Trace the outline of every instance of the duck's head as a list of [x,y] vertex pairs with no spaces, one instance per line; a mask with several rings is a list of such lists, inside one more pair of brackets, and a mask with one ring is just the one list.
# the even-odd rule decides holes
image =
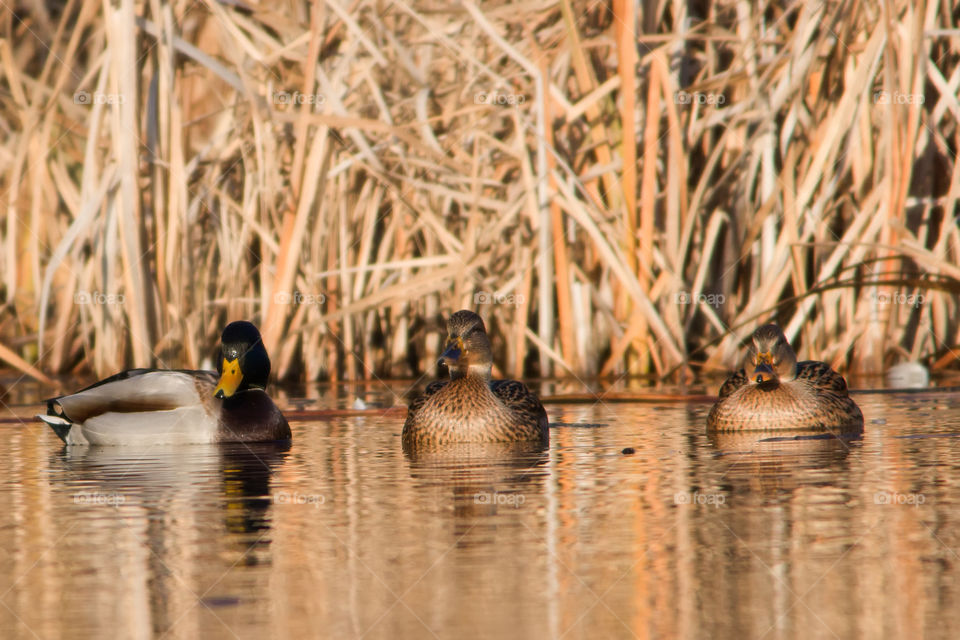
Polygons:
[[491,374],[492,362],[491,344],[481,317],[475,313],[467,310],[462,310],[453,314],[448,321],[447,326],[448,335],[444,350],[438,363],[445,364],[449,369],[451,378],[459,378],[469,374],[489,378]]
[[218,398],[229,398],[239,391],[258,388],[265,389],[270,371],[270,361],[258,330],[253,324],[245,321],[237,321],[229,324],[224,330],[221,337],[221,355],[218,359],[218,372],[222,375],[213,395]]
[[758,384],[771,383],[795,380],[797,373],[797,360],[796,355],[780,328],[773,323],[759,327],[754,333],[748,350],[744,369],[748,371],[751,382]]

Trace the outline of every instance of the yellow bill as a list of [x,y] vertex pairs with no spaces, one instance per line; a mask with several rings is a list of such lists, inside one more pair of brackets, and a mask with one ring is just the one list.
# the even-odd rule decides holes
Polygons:
[[235,359],[231,361],[224,358],[222,368],[222,373],[214,393],[214,396],[218,398],[225,398],[233,396],[239,387],[243,379],[243,375],[240,368],[239,359]]

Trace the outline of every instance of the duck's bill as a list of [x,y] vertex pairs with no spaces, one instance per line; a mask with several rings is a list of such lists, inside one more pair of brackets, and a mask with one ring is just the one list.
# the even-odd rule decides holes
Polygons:
[[760,384],[773,381],[777,379],[777,377],[772,367],[768,364],[759,364],[755,369],[753,373],[752,378],[755,383]]
[[222,373],[217,386],[214,392],[214,396],[221,399],[230,397],[234,395],[242,382],[243,377],[239,363],[239,359],[229,360],[224,358],[222,366]]
[[462,353],[462,340],[458,339],[449,341],[446,346],[439,360],[439,364],[443,364],[452,367],[458,363]]

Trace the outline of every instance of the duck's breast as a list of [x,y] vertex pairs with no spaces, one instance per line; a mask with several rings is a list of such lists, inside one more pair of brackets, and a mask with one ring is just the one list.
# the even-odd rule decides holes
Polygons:
[[716,404],[712,409],[708,421],[710,427],[720,429],[798,429],[809,428],[816,423],[815,399],[803,388],[784,384],[774,385],[748,384],[739,388]]

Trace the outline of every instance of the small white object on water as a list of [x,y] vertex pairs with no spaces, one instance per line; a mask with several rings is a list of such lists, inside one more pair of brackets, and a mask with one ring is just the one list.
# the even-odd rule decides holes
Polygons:
[[917,362],[904,362],[891,367],[886,373],[886,386],[889,388],[897,388],[901,389],[914,388],[923,388],[928,386],[930,378],[928,368]]
[[366,403],[358,397],[353,401],[353,410],[366,410],[368,407]]

